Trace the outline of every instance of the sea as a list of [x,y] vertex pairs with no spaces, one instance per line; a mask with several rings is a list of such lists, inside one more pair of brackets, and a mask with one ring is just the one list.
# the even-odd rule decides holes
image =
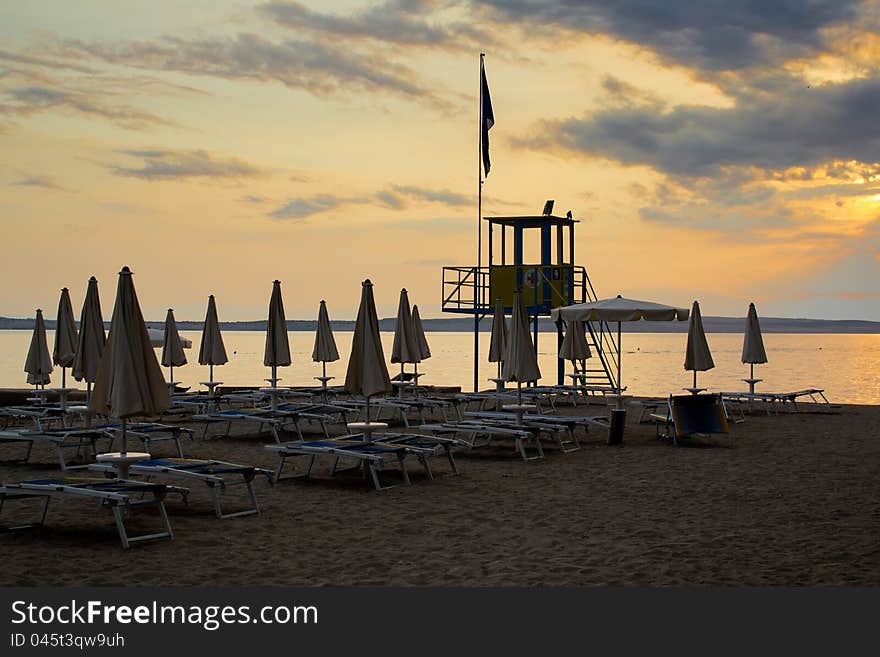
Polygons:
[[[781,392],[812,388],[822,388],[831,403],[880,404],[880,334],[799,334],[767,333],[763,335],[769,363],[755,366],[755,376],[764,380],[757,384],[756,391]],[[683,369],[686,333],[623,333],[622,380],[630,395],[666,396],[692,384],[692,373]],[[465,332],[436,332],[427,334],[432,356],[418,365],[422,383],[473,389],[473,334]],[[271,373],[263,364],[265,333],[257,331],[223,331],[229,363],[214,368],[214,379],[227,385],[262,386]],[[741,364],[742,334],[719,333],[707,335],[716,368],[698,374],[698,385],[712,391],[747,391],[748,365]],[[1,330],[0,335],[0,388],[27,388],[23,368],[32,332],[28,330]],[[316,385],[314,377],[322,374],[322,365],[311,361],[314,333],[291,331],[289,335],[293,364],[279,370],[280,386]],[[174,379],[195,390],[208,378],[208,367],[197,365],[200,331],[180,331],[181,335],[192,340],[192,348],[185,350],[189,364],[174,369]],[[555,334],[540,334],[539,364],[543,375],[542,383],[555,384],[557,373]],[[339,331],[334,333],[341,359],[326,365],[327,375],[336,377],[330,385],[343,383],[353,333]],[[496,365],[487,361],[489,333],[480,334],[479,375],[480,389],[494,386],[487,379],[497,375]],[[390,365],[392,332],[381,333],[390,375],[399,373],[399,365]],[[49,387],[61,386],[61,370],[56,368]],[[66,384],[84,388],[84,384],[75,384],[68,370]],[[50,353],[55,333],[50,329],[47,334]],[[566,362],[566,372],[571,372],[571,364]],[[162,349],[155,349],[158,359]]]

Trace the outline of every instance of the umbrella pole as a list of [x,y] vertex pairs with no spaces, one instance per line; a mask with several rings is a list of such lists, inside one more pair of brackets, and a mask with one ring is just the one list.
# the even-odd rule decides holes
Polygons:
[[213,376],[213,363],[209,364],[209,380],[211,384],[209,387],[209,397],[213,397],[214,395]]
[[621,375],[622,358],[621,345],[621,323],[622,322],[618,321],[617,344],[617,382],[618,394],[622,394]]
[[62,366],[62,388],[66,388],[66,367]]
[[695,369],[693,373],[693,388],[696,389],[697,387],[697,370]]
[[404,364],[405,363],[401,362],[400,367],[400,374],[399,397],[402,402],[404,395]]

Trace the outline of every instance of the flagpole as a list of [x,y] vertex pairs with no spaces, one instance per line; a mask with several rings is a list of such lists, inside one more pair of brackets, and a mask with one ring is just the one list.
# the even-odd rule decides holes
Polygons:
[[478,392],[479,386],[479,325],[480,319],[478,311],[478,302],[482,249],[482,231],[481,227],[482,215],[482,192],[483,178],[482,161],[483,109],[483,89],[482,85],[483,73],[483,61],[486,53],[480,52],[480,65],[478,79],[478,147],[478,219],[477,223],[478,235],[478,252],[477,267],[474,278],[474,392]]

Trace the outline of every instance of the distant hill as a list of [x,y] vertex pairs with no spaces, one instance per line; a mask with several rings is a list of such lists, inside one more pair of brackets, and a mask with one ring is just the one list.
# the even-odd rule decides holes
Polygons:
[[[880,322],[861,320],[832,320],[762,317],[759,322],[764,333],[809,333],[880,334]],[[633,333],[686,333],[688,322],[639,322],[622,323],[623,331]],[[422,319],[426,332],[470,332],[473,328],[473,319],[456,317],[452,318]],[[704,329],[709,333],[740,333],[744,330],[745,318],[703,316]],[[221,330],[256,331],[265,331],[266,320],[220,322]],[[30,330],[33,326],[33,318],[12,318],[0,317],[0,330]],[[288,320],[288,331],[314,331],[317,326],[315,320]],[[178,329],[189,331],[200,331],[203,326],[201,321],[177,321]],[[331,322],[333,329],[340,331],[353,331],[355,320],[338,320]],[[547,317],[539,320],[539,331],[554,332],[556,327]],[[385,318],[380,320],[380,331],[394,331],[395,318]],[[481,322],[481,331],[491,331],[491,316]],[[148,321],[147,326],[162,329],[165,321]],[[46,320],[46,328],[55,329],[55,320]],[[109,321],[104,324],[109,329]]]

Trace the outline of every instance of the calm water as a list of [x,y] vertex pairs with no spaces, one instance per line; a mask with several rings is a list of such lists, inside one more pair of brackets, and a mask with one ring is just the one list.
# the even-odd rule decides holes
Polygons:
[[[812,387],[824,388],[831,402],[880,404],[880,335],[765,334],[764,339],[770,363],[756,367],[756,377],[764,379],[757,390],[781,391]],[[623,335],[623,383],[636,395],[664,395],[691,384],[692,374],[683,370],[686,335],[637,333]],[[472,384],[472,333],[441,332],[428,335],[433,357],[420,365],[419,370],[426,373],[421,382],[440,385],[460,385],[468,391]],[[261,385],[270,372],[262,363],[265,334],[252,331],[228,331],[223,334],[230,362],[215,369],[215,379],[233,385]],[[740,363],[742,336],[738,334],[710,334],[708,337],[716,368],[698,375],[698,384],[716,390],[743,390],[747,387],[740,380],[748,375],[748,367]],[[26,377],[22,369],[32,332],[0,330],[0,387],[26,387]],[[321,365],[310,360],[314,337],[312,333],[290,332],[293,366],[279,369],[283,385],[307,385],[315,383],[311,377],[321,374]],[[175,379],[193,387],[208,377],[208,368],[197,365],[200,332],[182,331],[181,335],[192,339],[193,348],[185,351],[190,364],[175,369]],[[555,340],[551,334],[541,334],[540,364],[546,383],[555,383],[556,365],[555,352],[548,349]],[[336,338],[342,360],[327,365],[328,375],[337,377],[337,384],[343,381],[352,336],[351,332],[336,332]],[[486,362],[484,353],[481,358],[481,387],[491,387],[486,379],[495,374],[495,366]],[[382,333],[386,357],[390,357],[392,333]],[[488,350],[488,334],[481,334],[481,352]],[[52,374],[52,385],[60,385],[60,369]],[[50,351],[55,337],[49,330],[48,336]],[[393,376],[400,366],[389,366]]]

